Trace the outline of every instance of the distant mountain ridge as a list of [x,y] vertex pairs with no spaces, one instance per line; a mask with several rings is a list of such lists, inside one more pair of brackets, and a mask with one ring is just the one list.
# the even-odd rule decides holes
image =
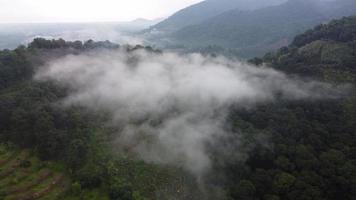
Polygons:
[[[166,35],[171,46],[180,46],[187,49],[197,49],[212,46],[233,49],[241,57],[249,57],[260,56],[269,51],[274,50],[289,44],[295,35],[302,33],[306,30],[321,23],[325,23],[333,19],[356,14],[356,0],[338,0],[334,1],[318,0],[290,0],[281,4],[257,9],[242,10],[241,7],[226,11],[203,21],[201,23],[189,25],[179,29]],[[168,20],[153,27],[157,27]]]
[[287,0],[271,0],[267,1],[255,0],[206,0],[183,9],[172,15],[172,16],[165,20],[152,27],[152,29],[156,29],[161,31],[165,31],[169,32],[178,30],[184,27],[191,25],[198,24],[212,17],[216,16],[225,12],[229,10],[235,9],[246,10],[252,10],[262,8],[267,6],[279,4],[284,2]]

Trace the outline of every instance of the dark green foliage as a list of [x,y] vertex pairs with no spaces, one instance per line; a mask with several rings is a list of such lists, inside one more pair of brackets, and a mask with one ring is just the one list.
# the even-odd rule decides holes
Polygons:
[[245,180],[241,180],[235,187],[232,192],[232,197],[236,198],[234,199],[249,200],[253,200],[255,195],[256,189],[254,185],[251,181]]
[[25,160],[20,163],[20,167],[24,168],[28,168],[31,167],[31,161]]
[[320,25],[313,29],[307,31],[303,34],[297,36],[289,47],[285,47],[274,53],[266,54],[263,59],[263,62],[269,64],[274,67],[285,72],[298,74],[303,76],[316,77],[330,81],[347,82],[353,82],[356,80],[354,75],[356,71],[356,50],[355,46],[356,32],[356,16],[351,17],[345,17],[339,20],[335,20],[326,25]]
[[134,200],[133,195],[132,187],[129,184],[117,179],[115,179],[111,185],[110,190],[110,198],[113,200]]
[[108,41],[104,41],[94,42],[93,40],[89,40],[85,42],[83,46],[86,49],[102,48],[109,49],[115,49],[119,48],[119,45],[112,43]]
[[[71,107],[65,108],[56,105],[60,100],[66,96],[66,88],[61,87],[49,82],[38,82],[33,79],[34,69],[34,65],[40,66],[42,63],[42,52],[46,55],[51,56],[53,49],[53,55],[57,55],[58,49],[62,49],[65,55],[66,49],[74,48],[78,48],[84,51],[87,47],[79,42],[67,42],[63,40],[48,40],[37,38],[27,47],[20,47],[13,51],[4,50],[0,52],[0,82],[2,83],[0,87],[0,141],[11,141],[22,147],[35,149],[42,160],[55,160],[65,163],[69,170],[74,174],[85,174],[85,179],[83,179],[83,186],[96,186],[101,183],[102,175],[101,171],[95,174],[96,169],[87,168],[83,168],[88,159],[90,148],[89,144],[93,135],[94,124],[99,121],[96,117],[79,107]],[[92,41],[92,48],[100,47],[111,44],[107,42],[99,43]],[[27,167],[32,164],[27,162],[23,162],[20,167]],[[100,176],[100,181],[95,178]]]
[[[271,144],[268,148],[257,146],[249,153],[249,157],[244,168],[237,166],[229,166],[224,170],[232,183],[230,187],[231,196],[235,199],[302,200],[336,200],[340,199],[351,200],[356,198],[355,194],[356,160],[354,154],[356,143],[356,114],[354,110],[356,105],[355,90],[350,97],[332,100],[304,101],[280,101],[266,105],[261,105],[253,109],[239,109],[231,110],[231,120],[238,122],[233,124],[234,130],[242,132],[251,132],[251,128],[266,133],[268,138],[265,142]],[[284,71],[290,74],[312,77],[320,80],[341,83],[356,83],[356,52],[354,46],[356,24],[355,16],[333,21],[329,24],[319,26],[314,29],[296,37],[294,44],[288,47],[284,47],[275,53],[266,54],[262,61],[270,66]],[[260,64],[262,59],[257,58],[250,61],[251,63]],[[256,191],[252,192],[253,185]],[[249,124],[248,128],[243,124]]]
[[[45,60],[69,54],[78,54],[98,48],[118,49],[118,45],[108,42],[97,42],[90,40],[84,43],[80,42],[69,42],[62,40],[49,40],[37,38],[27,47],[20,47],[13,51],[0,51],[0,82],[5,83],[0,86],[0,142],[10,141],[21,147],[34,149],[42,160],[56,161],[64,164],[65,168],[76,182],[72,185],[70,195],[77,196],[85,195],[88,189],[94,189],[103,188],[102,192],[110,193],[113,199],[143,199],[137,190],[142,188],[132,189],[130,185],[133,172],[119,174],[117,166],[121,164],[117,162],[112,163],[113,156],[109,154],[110,150],[103,147],[104,139],[109,133],[104,134],[102,138],[97,138],[96,133],[103,131],[111,132],[102,128],[104,113],[94,113],[77,106],[62,107],[58,104],[67,96],[67,88],[59,86],[54,83],[33,80],[34,71],[42,66]],[[138,46],[126,46],[125,50],[129,52],[139,50],[145,50],[152,53],[159,53],[161,52],[150,47]],[[147,185],[142,191],[149,193],[154,193],[151,185]],[[115,181],[117,176],[125,177],[122,184]],[[23,162],[20,167],[26,167],[31,163]],[[122,166],[124,170],[131,167],[134,172],[133,166]]]
[[[227,129],[243,134],[238,141],[249,147],[247,162],[238,161],[224,156],[224,162],[214,162],[213,169],[218,170],[209,177],[213,185],[225,189],[232,199],[259,200],[353,200],[356,196],[356,139],[355,135],[356,119],[356,104],[355,97],[347,97],[339,99],[294,101],[278,100],[274,103],[262,104],[254,108],[232,108],[228,111],[229,117],[226,123]],[[99,44],[102,48],[110,44],[106,42],[100,43],[89,41],[84,44],[38,39],[28,48],[21,47],[14,51],[0,51],[0,60],[1,80],[3,84],[0,90],[0,140],[11,141],[21,146],[35,149],[42,159],[62,161],[77,182],[72,185],[72,192],[78,194],[87,188],[96,188],[105,186],[112,199],[130,200],[135,199],[142,199],[137,186],[144,188],[145,193],[153,195],[158,184],[164,184],[168,182],[162,181],[153,182],[147,185],[143,183],[132,184],[143,176],[147,178],[159,174],[155,168],[119,159],[115,160],[98,142],[94,130],[100,130],[102,122],[99,113],[91,113],[80,107],[71,107],[63,108],[55,105],[67,95],[67,90],[50,82],[37,82],[32,79],[34,62],[38,65],[41,54],[50,55],[53,50],[65,52],[69,49],[80,49],[76,53],[94,48]],[[356,47],[354,39],[346,34],[349,30],[353,30],[353,19],[345,18],[325,26],[329,32],[346,32],[340,39],[329,36],[313,40],[303,39],[315,34],[310,32],[298,37],[300,41],[310,41],[304,45],[285,47],[274,53],[267,54],[263,59],[257,58],[249,61],[257,65],[264,63],[288,73],[294,73],[305,76],[311,76],[325,81],[342,82],[355,81],[355,55]],[[157,52],[151,48],[140,46],[128,46],[125,50],[130,51],[145,49],[151,52]],[[219,161],[219,153],[212,154],[213,159]],[[345,25],[347,30],[342,29]]]
[[103,169],[99,166],[93,163],[88,163],[87,165],[79,170],[77,174],[78,179],[83,187],[90,188],[95,188],[100,186],[103,182],[104,177],[104,173]]
[[329,102],[302,102],[290,103],[288,102],[271,105],[261,106],[252,110],[238,110],[234,115],[251,124],[256,128],[262,130],[268,130],[269,134],[269,140],[264,142],[273,144],[273,148],[267,148],[261,153],[260,146],[251,152],[247,164],[249,171],[237,166],[230,168],[226,171],[229,177],[235,177],[231,179],[236,181],[234,188],[231,192],[232,197],[239,199],[247,197],[245,190],[241,191],[235,188],[245,188],[248,183],[244,182],[244,187],[241,186],[241,181],[246,180],[251,182],[249,189],[253,186],[257,189],[250,199],[319,199],[353,199],[354,196],[350,195],[354,189],[355,167],[356,167],[354,157],[348,152],[356,145],[356,141],[354,133],[356,122],[346,123],[354,120],[356,116],[350,118],[346,117],[347,114],[343,107],[343,102],[337,101],[331,101]]
[[345,17],[340,20],[334,20],[332,21],[328,24],[322,24],[317,26],[313,29],[307,31],[303,34],[296,36],[291,46],[301,47],[307,44],[317,40],[330,40],[340,42],[348,42],[355,41],[356,39],[356,17]]
[[81,193],[82,187],[80,183],[79,182],[76,182],[72,183],[70,190],[71,193],[75,195],[79,195]]
[[84,43],[80,41],[68,42],[62,39],[54,40],[56,39],[49,40],[42,38],[35,38],[28,46],[28,48],[33,49],[56,49],[63,48],[84,49],[104,48],[113,49],[119,48],[119,45],[112,43],[108,41],[102,41],[96,42],[92,40],[89,40]]
[[67,43],[62,39],[54,40],[49,40],[42,38],[36,38],[29,44],[29,48],[35,48],[42,49],[40,48],[49,49],[64,48],[68,47]]
[[259,66],[263,64],[263,59],[256,57],[257,58],[250,59],[248,62],[254,65]]
[[0,52],[0,89],[3,89],[12,85],[18,82],[23,81],[27,79],[32,77],[33,73],[33,69],[32,65],[26,57],[26,52],[23,48],[19,48],[14,51],[5,50]]

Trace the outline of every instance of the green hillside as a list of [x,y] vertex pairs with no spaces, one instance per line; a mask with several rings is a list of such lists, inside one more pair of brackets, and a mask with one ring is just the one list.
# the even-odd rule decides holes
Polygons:
[[251,0],[206,0],[201,2],[180,10],[165,20],[151,27],[151,29],[155,29],[159,31],[168,32],[176,31],[187,26],[194,25],[201,23],[210,18],[220,15],[226,11],[234,9],[243,10],[252,10],[278,4],[283,2],[286,0],[271,0],[267,1]]
[[275,53],[269,53],[264,56],[263,61],[276,68],[290,73],[294,73],[305,76],[318,77],[325,80],[347,82],[353,82],[356,80],[354,76],[356,72],[356,16],[351,17],[346,17],[339,20],[334,20],[328,24],[316,26],[315,28],[307,31],[303,34],[297,36],[290,46],[281,49]]
[[[178,168],[153,164],[148,164],[128,154],[120,154],[114,149],[115,135],[118,130],[105,126],[107,117],[104,113],[93,113],[79,106],[73,106],[66,108],[57,105],[67,93],[67,89],[52,82],[39,82],[33,79],[34,72],[48,59],[52,59],[71,54],[77,54],[89,51],[121,48],[109,42],[99,42],[89,41],[85,43],[78,42],[67,42],[63,40],[54,40],[36,39],[27,47],[20,47],[12,51],[8,50],[0,51],[0,142],[11,142],[17,145],[19,149],[31,149],[34,153],[4,151],[0,164],[5,164],[0,176],[1,181],[8,185],[4,190],[7,199],[20,199],[24,196],[32,195],[40,196],[44,199],[54,199],[57,194],[63,195],[67,199],[116,199],[133,200],[154,199],[158,196],[163,199],[170,198],[178,198],[182,196],[192,196],[196,199],[200,199],[196,183],[192,176]],[[53,162],[63,167],[60,174],[44,171],[38,167],[47,162]],[[160,53],[151,48],[138,46],[133,47],[125,46],[126,51],[134,51],[140,49],[145,49],[154,53]],[[27,164],[27,159],[31,160],[31,168],[23,168],[17,167],[25,160]],[[62,191],[56,184],[51,187],[52,181],[61,183],[63,179],[66,186]],[[12,192],[17,184],[10,181],[19,179],[19,188],[21,192]],[[21,182],[27,172],[31,175],[31,182]],[[74,188],[75,194],[64,192],[70,185],[69,192]],[[70,177],[70,182],[62,178],[61,174],[65,177]],[[7,177],[14,173],[14,177]],[[48,196],[47,192],[54,196]],[[43,172],[46,176],[42,178]],[[12,153],[17,153],[13,157]]]
[[236,51],[236,55],[246,58],[257,56],[261,56],[268,52],[289,44],[293,39],[295,35],[300,34],[318,24],[327,22],[333,19],[356,14],[356,2],[352,0],[340,0],[332,2],[319,2],[315,0],[291,0],[283,4],[251,11],[243,11],[237,10],[228,11],[222,14],[209,19],[199,24],[185,27],[173,33],[170,37],[178,45],[184,46],[186,48],[202,48],[208,46],[218,46]]
[[307,80],[318,80],[340,84],[344,83],[353,85],[349,97],[335,100],[280,102],[267,105],[262,105],[254,109],[236,109],[232,115],[238,130],[251,131],[265,131],[272,141],[273,147],[269,148],[256,147],[251,154],[248,162],[239,167],[233,165],[227,170],[231,176],[235,176],[234,181],[230,188],[232,196],[236,199],[297,200],[320,199],[354,199],[356,194],[356,159],[355,155],[356,139],[356,91],[354,85],[356,81],[356,50],[355,46],[356,26],[356,17],[347,17],[339,20],[335,20],[327,24],[318,26],[296,37],[290,46],[284,47],[275,53],[268,53],[262,58],[256,58],[249,61],[260,66],[266,65],[285,72],[292,77],[297,76]]
[[[50,81],[40,83],[33,78],[34,74],[45,61],[70,54],[77,55],[88,51],[120,49],[129,53],[138,50],[160,53],[149,47],[135,46],[121,46],[106,42],[67,42],[63,40],[36,39],[27,47],[22,46],[12,51],[6,50],[0,51],[0,143],[13,145],[0,145],[0,199],[59,199],[78,200],[82,199],[139,200],[164,200],[168,199],[187,200],[232,200],[354,200],[356,196],[356,92],[354,87],[339,86],[345,84],[353,85],[356,81],[356,48],[355,43],[356,17],[348,17],[318,26],[296,37],[291,45],[280,49],[275,53],[268,53],[264,57],[250,60],[250,62],[261,67],[268,66],[285,72],[287,77],[292,80],[298,76],[300,80],[319,80],[337,85],[341,95],[334,98],[316,99],[285,99],[276,94],[275,101],[262,103],[251,106],[232,105],[225,111],[228,115],[224,125],[229,134],[224,138],[218,138],[208,145],[209,157],[212,161],[211,171],[203,177],[196,178],[180,167],[148,163],[144,162],[131,153],[129,149],[121,149],[115,142],[115,136],[120,130],[107,124],[109,116],[104,112],[93,112],[76,105],[65,107],[57,106],[59,102],[68,95],[68,88]],[[227,147],[228,151],[220,151],[220,146]]]

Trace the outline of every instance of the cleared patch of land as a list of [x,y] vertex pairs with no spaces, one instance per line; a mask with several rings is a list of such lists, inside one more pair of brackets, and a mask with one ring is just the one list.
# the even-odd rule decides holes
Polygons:
[[61,199],[70,186],[70,180],[62,173],[51,168],[49,163],[40,161],[28,150],[20,150],[3,145],[0,144],[0,199],[5,200],[25,200],[48,199],[54,200],[57,199]]

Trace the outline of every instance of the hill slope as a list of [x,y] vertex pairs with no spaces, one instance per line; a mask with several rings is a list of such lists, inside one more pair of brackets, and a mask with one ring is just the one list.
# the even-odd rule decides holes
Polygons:
[[190,6],[179,11],[167,19],[163,21],[152,27],[152,29],[156,29],[160,31],[169,32],[174,31],[187,26],[197,24],[202,22],[210,18],[218,15],[224,12],[232,9],[247,10],[252,10],[268,6],[277,4],[282,2],[286,0],[272,0],[268,1],[250,0],[207,0],[191,6]]
[[[219,188],[228,199],[260,199],[271,200],[275,199],[292,200],[300,199],[331,200],[354,200],[356,196],[356,98],[355,90],[353,95],[332,99],[295,100],[277,99],[273,102],[260,104],[255,107],[232,106],[225,110],[230,115],[226,120],[226,127],[232,133],[220,143],[228,146],[230,151],[221,153],[210,151],[213,162],[212,171],[206,179],[212,186]],[[62,40],[52,40],[36,39],[28,48],[20,47],[13,51],[0,51],[0,122],[0,142],[12,141],[19,145],[35,149],[41,158],[64,162],[76,182],[70,190],[79,189],[97,189],[98,193],[88,196],[79,196],[70,199],[98,199],[108,193],[112,200],[123,199],[135,200],[144,199],[210,199],[200,196],[191,195],[198,190],[190,176],[182,173],[180,169],[146,163],[133,159],[129,155],[113,156],[110,150],[116,130],[107,129],[100,113],[91,113],[75,106],[64,109],[52,105],[67,95],[66,89],[51,82],[37,82],[32,79],[34,70],[41,65],[41,58],[49,59],[68,54],[77,54],[99,48],[119,48],[119,46],[104,42],[96,43],[90,40],[84,44],[80,42],[66,42]],[[334,21],[326,25],[321,25],[298,36],[290,46],[282,48],[276,53],[267,54],[263,59],[255,59],[250,62],[258,64],[263,63],[286,72],[286,76],[297,74],[303,77],[311,77],[337,83],[356,82],[356,16]],[[6,196],[10,188],[3,186],[14,180],[8,175],[19,163],[17,157],[21,161],[28,158],[26,152],[14,156],[10,150],[2,151],[0,145],[0,198]],[[254,143],[248,150],[246,162],[238,159],[240,147]],[[44,182],[31,190],[27,194],[42,190],[48,182]],[[56,196],[61,190],[58,184],[56,188],[50,194]],[[142,47],[126,47],[127,52]],[[160,192],[167,193],[173,197],[161,196]],[[17,171],[22,178],[23,169]],[[33,167],[38,166],[34,160]],[[55,199],[44,197],[40,199]],[[33,172],[37,170],[30,167]]]
[[264,56],[264,61],[279,69],[290,73],[294,73],[305,76],[309,76],[320,77],[325,80],[329,80],[346,82],[349,81],[353,82],[356,81],[355,75],[356,73],[356,16],[351,17],[346,17],[339,20],[334,20],[328,24],[316,26],[314,29],[311,29],[300,35],[296,36],[292,43],[287,47],[281,49],[275,53],[270,53]]
[[[349,98],[334,100],[306,101],[280,102],[266,105],[262,105],[255,109],[238,110],[234,113],[235,121],[240,123],[236,127],[252,127],[269,132],[271,141],[273,145],[272,149],[257,148],[250,157],[244,168],[237,166],[228,168],[228,174],[236,181],[231,186],[231,193],[234,199],[264,199],[268,200],[277,199],[289,200],[302,199],[328,200],[339,199],[351,200],[356,198],[356,185],[356,158],[354,152],[356,144],[355,132],[356,128],[356,93],[355,88]],[[356,16],[333,21],[326,25],[318,26],[296,37],[294,41],[290,46],[282,48],[276,53],[269,53],[262,59],[254,58],[251,62],[257,64],[266,64],[290,74],[337,83],[356,83]]]
[[198,24],[183,28],[172,34],[171,37],[175,42],[189,48],[202,47],[212,45],[217,45],[227,48],[238,49],[240,56],[247,57],[251,56],[262,55],[267,52],[288,44],[294,36],[316,25],[330,20],[334,18],[356,14],[356,1],[350,0],[342,0],[334,2],[318,2],[311,0],[291,0],[281,5],[250,11],[241,11],[237,9],[229,11]]
[[[203,199],[194,181],[190,175],[178,168],[143,162],[139,159],[125,152],[119,154],[116,137],[119,130],[104,126],[106,115],[101,111],[91,112],[78,106],[63,107],[57,105],[68,93],[68,89],[60,84],[56,84],[51,81],[38,81],[34,79],[35,71],[39,70],[44,63],[49,60],[61,58],[62,56],[83,54],[90,51],[114,51],[120,50],[131,52],[141,49],[151,53],[158,52],[148,47],[134,46],[121,46],[108,42],[95,42],[91,40],[84,43],[79,41],[73,42],[67,42],[61,39],[57,40],[49,40],[37,38],[27,47],[21,46],[14,50],[6,50],[0,51],[0,185],[0,199],[23,199],[23,195],[29,195],[30,199],[43,199],[54,200],[57,193],[63,194],[60,187],[47,188],[53,179],[49,178],[43,183],[33,184],[29,189],[21,184],[19,188],[25,190],[26,193],[14,194],[12,188],[17,187],[16,176],[7,179],[11,173],[22,173],[22,169],[17,168],[19,163],[15,156],[5,154],[2,158],[1,143],[11,142],[22,148],[30,148],[43,161],[53,161],[57,163],[61,163],[73,182],[69,184],[71,190],[77,190],[72,195],[58,198],[71,200],[84,199],[91,199],[100,200],[109,198],[113,200],[122,199],[132,200],[147,199],[154,199],[159,194],[162,199],[184,199],[183,196],[188,196],[192,199]],[[40,191],[41,198],[30,197]],[[29,155],[25,154],[19,161],[23,161]],[[3,182],[10,187],[2,187]],[[38,165],[33,161],[33,168]],[[46,192],[51,192],[47,198]],[[32,170],[37,173],[37,168]],[[34,178],[39,177],[35,173]],[[14,177],[15,183],[11,182]]]
[[64,175],[61,172],[51,169],[50,164],[40,161],[27,150],[20,151],[14,148],[10,148],[3,144],[0,144],[0,199],[10,200],[21,199],[63,199],[64,194],[68,189],[71,181]]

